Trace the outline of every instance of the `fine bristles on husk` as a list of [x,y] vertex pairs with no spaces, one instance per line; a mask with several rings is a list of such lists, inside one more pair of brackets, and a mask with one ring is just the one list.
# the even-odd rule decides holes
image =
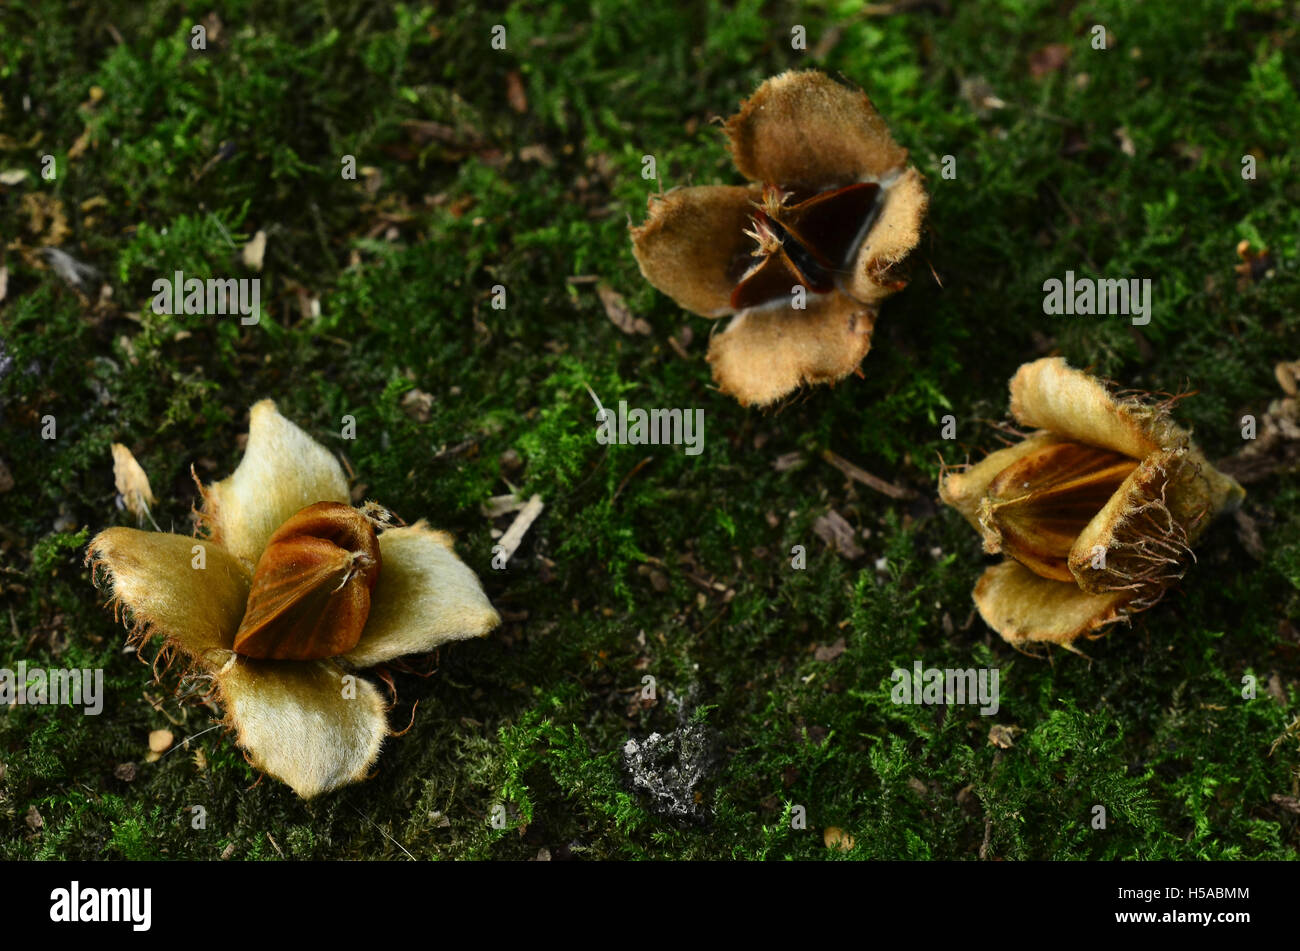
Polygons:
[[[373,502],[359,513],[347,504],[347,478],[329,451],[280,414],[269,399],[252,408],[248,446],[240,466],[230,478],[199,489],[204,501],[201,522],[214,534],[205,538],[110,527],[91,540],[86,557],[94,582],[108,586],[114,614],[128,616],[128,644],[140,648],[154,636],[163,639],[152,665],[157,679],[178,659],[185,658],[184,699],[217,697],[225,711],[224,721],[255,767],[277,777],[305,799],[366,777],[389,730],[377,687],[349,671],[432,649],[451,640],[483,636],[501,623],[474,571],[456,556],[451,537],[424,524],[389,528],[393,515]],[[257,661],[233,652],[236,635],[249,612],[252,575],[270,541],[283,546],[302,541],[337,547],[343,558],[314,580],[309,574],[303,582],[336,591],[373,568],[380,575],[368,613],[360,614],[359,634],[334,661],[311,653],[272,652]],[[335,602],[326,600],[326,606],[310,612],[266,612],[294,627],[307,618],[332,651],[341,617]],[[287,591],[296,591],[298,546],[277,561],[275,579]],[[354,529],[345,539],[336,530],[345,523]]]
[[1214,469],[1170,416],[1179,396],[1157,401],[1130,394],[1119,396],[1088,375],[1067,366],[1062,358],[1046,358],[1020,367],[1011,383],[1012,411],[1018,423],[1043,428],[964,471],[944,474],[939,497],[955,508],[982,534],[985,552],[1008,555],[1008,561],[987,571],[975,589],[975,600],[987,622],[1012,644],[1035,640],[1064,644],[1154,606],[1196,560],[1191,548],[1215,515],[1238,504],[1245,493],[1235,481]]
[[630,228],[633,250],[644,278],[686,310],[709,317],[733,316],[726,329],[711,338],[708,356],[718,388],[745,406],[769,407],[804,386],[836,383],[857,371],[868,350],[881,302],[905,286],[901,267],[919,241],[928,200],[920,171],[907,165],[907,151],[896,144],[866,95],[816,70],[786,72],[765,81],[724,126],[736,168],[752,183],[745,186],[688,186],[650,197],[646,222]]

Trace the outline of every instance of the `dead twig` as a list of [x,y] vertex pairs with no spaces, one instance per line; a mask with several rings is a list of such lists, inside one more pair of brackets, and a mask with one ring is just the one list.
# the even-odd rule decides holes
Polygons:
[[512,523],[498,543],[502,546],[506,563],[514,555],[532,524],[540,515],[545,507],[540,495],[534,495],[517,515]]
[[903,487],[896,486],[871,474],[828,449],[823,451],[822,455],[825,460],[837,468],[852,480],[863,484],[876,491],[898,500],[909,500],[917,497],[917,493],[913,490]]

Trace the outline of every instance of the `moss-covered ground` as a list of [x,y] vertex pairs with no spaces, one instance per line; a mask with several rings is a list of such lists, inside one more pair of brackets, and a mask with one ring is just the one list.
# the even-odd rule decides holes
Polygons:
[[[1300,64],[1294,0],[919,3],[593,2],[407,5],[309,0],[208,3],[9,1],[0,15],[0,171],[27,170],[0,185],[5,287],[0,305],[0,455],[14,482],[0,497],[0,665],[104,668],[104,713],[17,705],[0,714],[0,858],[532,858],[545,848],[554,858],[1295,858],[1300,844],[1300,633],[1300,477],[1282,468],[1247,487],[1258,543],[1229,518],[1209,532],[1187,577],[1161,605],[1074,653],[1018,654],[972,614],[971,586],[986,564],[975,533],[935,497],[938,468],[995,446],[1010,376],[1021,362],[1054,352],[1134,389],[1197,392],[1176,409],[1215,461],[1242,450],[1241,418],[1282,395],[1272,367],[1299,354]],[[238,464],[249,405],[265,396],[347,460],[368,497],[449,530],[507,621],[495,635],[442,649],[430,678],[398,671],[394,726],[415,725],[388,745],[371,780],[307,803],[254,771],[219,729],[147,764],[150,730],[193,736],[213,725],[211,710],[175,701],[176,673],[154,684],[82,566],[89,535],[136,519],[116,505],[110,443],[127,443],[152,478],[159,526],[189,532],[195,470],[216,479]],[[738,182],[716,125],[767,75],[815,65],[865,88],[929,181],[932,207],[909,287],[886,304],[860,378],[809,391],[774,412],[746,411],[714,390],[704,354],[710,327],[643,282],[626,236],[659,186]],[[661,815],[623,769],[624,744],[688,725],[677,737],[715,739],[691,819]],[[260,322],[152,313],[151,282],[172,275],[249,277],[240,250],[257,230],[267,233]],[[1044,316],[1042,281],[1067,271],[1153,280],[1152,322]],[[705,450],[598,444],[589,385],[606,405],[704,408]],[[918,661],[931,668],[998,667],[1001,709],[894,705],[890,672]],[[507,569],[494,571],[486,499],[513,491],[547,505]],[[36,250],[52,244],[100,272],[87,298],[70,289]],[[628,336],[606,316],[592,278],[606,281],[653,332]],[[917,495],[901,502],[845,479],[826,449]],[[858,530],[856,559],[828,547],[812,526],[832,510]],[[1237,243],[1272,249],[1269,272],[1238,282]],[[845,852],[823,844],[832,825],[853,838]],[[659,182],[641,177],[645,154],[656,157]],[[793,26],[806,28],[808,50],[791,49]],[[207,28],[207,49],[190,48],[194,25]],[[940,437],[944,415],[956,417],[958,439]],[[507,49],[491,48],[493,25],[506,27]],[[640,701],[645,676],[655,677],[656,701]],[[338,437],[349,413],[358,438]]]

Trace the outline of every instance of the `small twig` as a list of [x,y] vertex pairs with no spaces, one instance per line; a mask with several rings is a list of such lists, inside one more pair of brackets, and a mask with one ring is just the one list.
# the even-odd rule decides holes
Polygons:
[[584,382],[583,384],[589,394],[596,405],[598,410],[597,417],[597,422],[603,422],[608,418],[608,412],[605,408],[592,388]]
[[648,455],[634,466],[621,481],[614,494],[611,503],[617,500],[622,491],[636,474],[654,459]]
[[266,832],[267,839],[268,839],[275,849],[280,858],[283,859],[284,855],[278,844],[270,833]]
[[400,849],[409,858],[414,862],[414,857],[404,846],[371,820],[358,809],[350,804],[349,805],[353,810],[386,838]]
[[[184,719],[178,719],[174,717],[165,709],[164,702],[145,691],[141,693],[143,697],[155,711],[160,713],[169,720],[172,725],[178,726],[183,725]],[[155,655],[155,663],[156,665],[159,655]],[[140,661],[145,662],[142,656]]]
[[876,491],[898,500],[908,500],[916,498],[917,494],[914,490],[896,486],[871,474],[827,449],[822,452],[823,458],[837,468],[853,481],[859,482]]
[[222,728],[223,724],[219,723],[217,725],[193,735],[186,737],[162,754],[159,758],[160,759],[181,748],[188,748],[189,741],[194,739],[214,730]]
[[510,559],[518,549],[531,525],[540,515],[545,507],[540,495],[535,494],[517,515],[512,523],[498,543],[503,547],[506,562]]
[[432,460],[436,461],[441,459],[458,455],[469,449],[479,441],[479,437],[471,437],[448,448],[444,447],[433,455]]

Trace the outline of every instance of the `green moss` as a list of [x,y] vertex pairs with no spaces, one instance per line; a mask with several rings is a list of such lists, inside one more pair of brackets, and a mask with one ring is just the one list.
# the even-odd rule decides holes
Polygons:
[[[569,856],[591,858],[1297,858],[1300,823],[1269,797],[1295,793],[1295,618],[1300,610],[1300,482],[1284,472],[1249,487],[1263,554],[1250,555],[1227,522],[1208,533],[1184,582],[1163,604],[1073,655],[1019,656],[971,615],[970,589],[982,566],[977,537],[932,498],[939,465],[994,446],[1015,366],[1050,351],[1139,389],[1198,392],[1177,408],[1214,460],[1240,449],[1240,418],[1280,395],[1271,368],[1294,353],[1300,196],[1290,132],[1300,126],[1297,62],[1284,5],[1166,0],[1072,8],[1019,0],[872,17],[860,2],[653,5],[629,0],[439,8],[351,3],[229,2],[206,53],[187,42],[208,7],[14,0],[0,14],[1,169],[27,168],[28,181],[0,190],[0,214],[26,249],[38,246],[22,198],[36,192],[61,201],[72,233],[62,248],[97,268],[113,292],[108,303],[85,301],[16,248],[6,253],[9,292],[0,307],[0,454],[17,483],[0,497],[0,663],[105,669],[105,712],[15,705],[0,716],[0,858],[420,858]],[[419,701],[412,731],[388,742],[374,779],[307,804],[249,767],[203,706],[177,704],[178,670],[155,686],[90,583],[81,548],[98,529],[135,520],[116,507],[109,445],[125,441],[151,476],[159,526],[184,532],[196,497],[189,469],[216,479],[236,466],[248,406],[266,395],[349,463],[370,498],[449,530],[508,621],[493,637],[444,649],[430,679],[397,673],[399,729]],[[775,413],[746,412],[714,391],[704,354],[710,323],[684,314],[641,279],[625,234],[659,186],[739,182],[715,125],[768,74],[811,64],[864,85],[927,178],[933,203],[910,287],[884,307],[861,378],[813,391]],[[622,767],[626,740],[671,732],[695,716],[721,737],[722,756],[700,789],[704,825],[659,816]],[[151,313],[151,281],[173,272],[243,277],[242,242],[266,231],[261,323]],[[1152,322],[1043,316],[1042,282],[1065,272],[1152,278]],[[589,385],[604,403],[705,409],[705,451],[597,444]],[[926,666],[998,668],[1000,712],[892,703],[891,671]],[[514,490],[547,503],[508,569],[495,570],[484,499]],[[847,483],[820,455],[827,448],[920,496],[903,504]],[[856,561],[829,552],[812,527],[831,508],[868,535]],[[627,337],[606,318],[590,278],[607,281],[654,332]],[[1274,250],[1273,276],[1239,289],[1232,268],[1240,239]],[[1034,78],[1029,56],[1052,42],[1070,47],[1068,67]],[[150,729],[196,738],[154,764],[144,762]],[[1005,105],[981,114],[964,93],[978,79]],[[427,422],[409,416],[402,399],[413,388],[433,396]],[[822,845],[828,825],[855,837],[845,854]],[[1018,728],[1006,750],[989,742],[992,724]],[[513,70],[529,103],[522,114],[509,105]],[[806,26],[810,52],[789,48],[793,24]],[[1088,43],[1097,22],[1114,42],[1103,52]],[[487,46],[495,23],[507,26],[507,50]],[[39,179],[39,158],[54,154],[58,178]],[[645,154],[655,155],[659,182],[640,177]],[[798,451],[805,464],[777,471],[773,460]],[[955,445],[939,432],[946,413],[959,424]],[[639,703],[645,676],[655,677],[656,702]],[[524,468],[504,472],[499,458],[513,448]],[[1244,154],[1258,159],[1256,179],[1241,178]],[[206,808],[206,829],[192,828],[190,806]],[[40,438],[45,415],[56,417],[57,439]],[[842,655],[816,657],[843,637]]]

